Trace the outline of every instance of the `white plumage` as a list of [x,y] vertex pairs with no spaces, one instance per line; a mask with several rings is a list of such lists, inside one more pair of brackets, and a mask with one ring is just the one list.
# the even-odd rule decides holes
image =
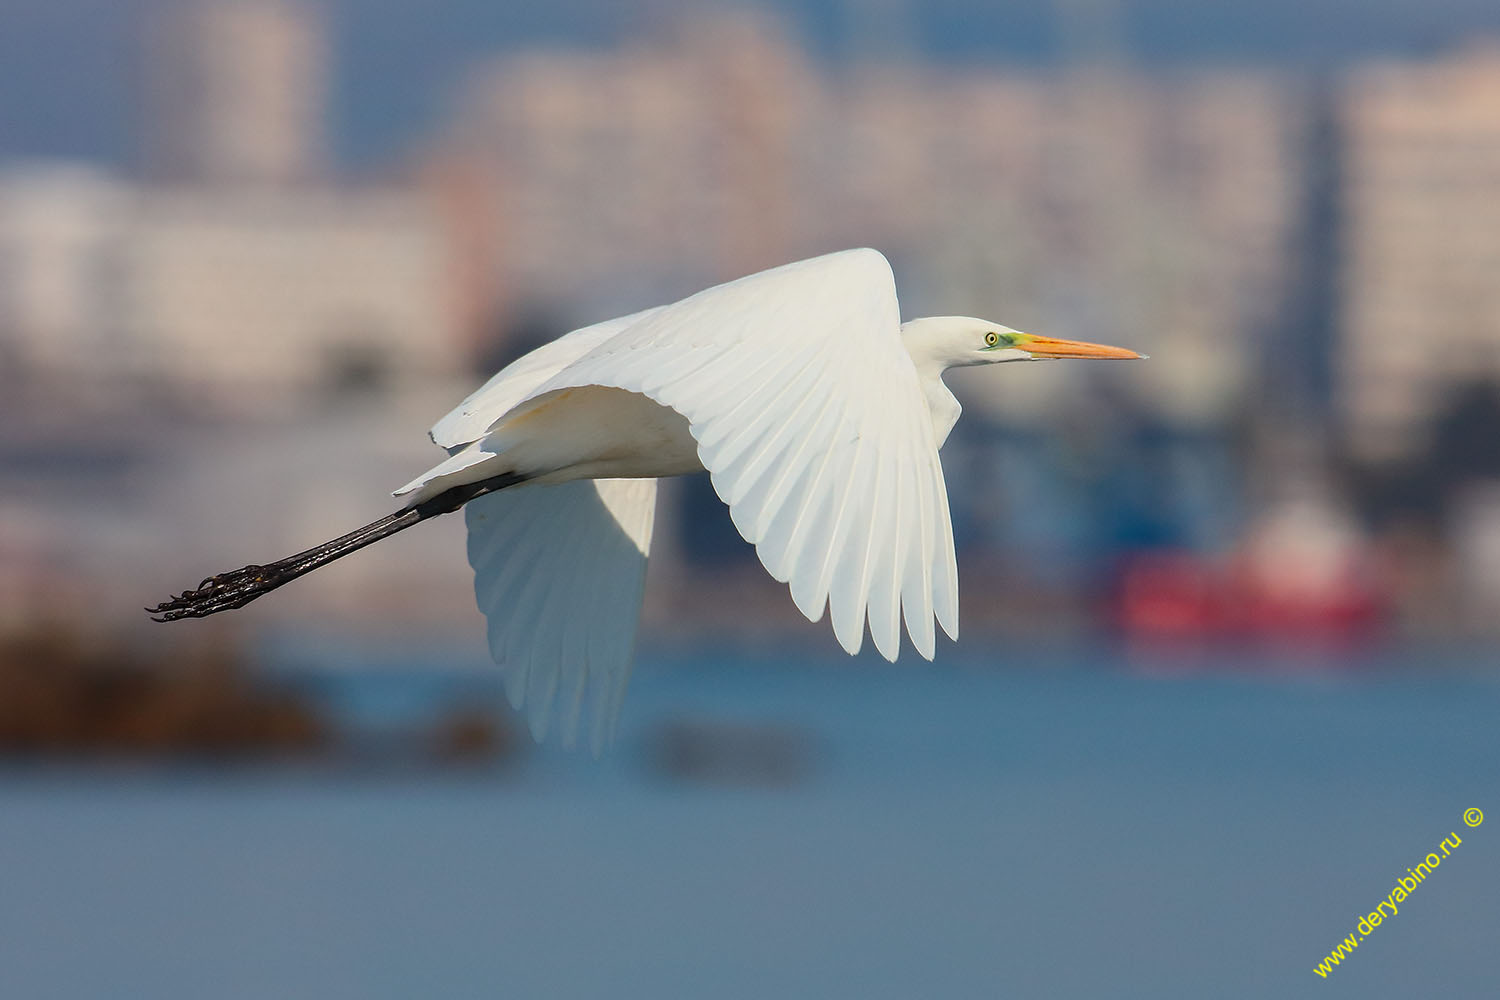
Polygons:
[[[911,357],[903,347],[894,279],[882,254],[857,249],[785,266],[700,292],[680,302],[574,331],[510,364],[433,428],[432,438],[456,454],[400,491],[417,502],[444,489],[511,471],[554,478],[580,464],[578,454],[552,455],[516,470],[514,452],[537,440],[552,441],[555,424],[518,444],[529,413],[570,389],[601,387],[636,393],[685,417],[698,457],[739,529],[774,579],[789,584],[796,606],[813,622],[828,608],[838,642],[852,654],[860,649],[866,624],[881,655],[896,660],[903,616],[914,648],[929,660],[935,652],[934,616],[953,639],[958,631],[957,573],[946,494],[933,426]],[[590,711],[618,704],[633,647],[654,491],[616,506],[618,538],[643,539],[637,546],[580,544],[609,534],[600,525],[610,508],[598,498],[639,483],[595,479],[597,489],[523,485],[470,503],[468,521],[478,603],[488,619],[491,652],[503,668],[512,704],[525,706],[538,739],[547,731],[559,688],[568,700],[562,712],[563,740],[572,742],[583,681],[594,686]],[[594,425],[605,438],[615,424],[608,406],[599,406]],[[619,471],[647,474],[659,457],[629,456],[643,467]],[[595,739],[614,723],[594,715]],[[587,666],[569,658],[586,645]],[[592,620],[601,611],[612,632]]]
[[586,707],[590,718],[591,744],[597,754],[610,737],[629,676],[655,510],[656,480],[629,480],[577,480],[557,485],[516,488],[484,496],[466,505],[469,561],[474,570],[477,603],[486,616],[489,648],[495,661],[503,667],[507,697],[516,708],[526,707],[533,736],[543,741],[555,716],[565,746],[574,745]]
[[1135,358],[1134,351],[1029,335],[974,317],[935,317],[901,323],[892,272],[882,254],[862,248],[798,262],[723,284],[677,302],[576,330],[512,362],[431,429],[432,439],[450,453],[445,460],[398,491],[407,508],[346,535],[282,560],[215,576],[148,611],[168,622],[237,608],[335,559],[467,503],[468,549],[480,609],[512,703],[525,710],[538,740],[558,721],[566,744],[574,742],[586,707],[596,752],[611,735],[629,674],[659,478],[707,470],[736,527],[809,621],[828,612],[837,641],[851,654],[860,650],[866,628],[883,657],[897,659],[903,627],[920,656],[933,658],[937,625],[955,640],[958,633],[958,572],[939,450],[961,412],[941,378],[948,367],[1061,357]]

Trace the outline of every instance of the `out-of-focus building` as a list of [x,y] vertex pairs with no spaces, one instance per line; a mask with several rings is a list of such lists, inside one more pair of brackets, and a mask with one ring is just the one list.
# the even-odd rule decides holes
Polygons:
[[328,61],[321,17],[311,4],[292,0],[185,0],[160,7],[149,32],[143,183],[67,164],[16,167],[0,176],[0,349],[20,364],[55,377],[88,376],[165,389],[171,395],[242,409],[275,409],[292,393],[307,395],[354,384],[390,384],[455,371],[464,365],[474,318],[456,274],[452,221],[440,198],[421,184],[351,185],[327,176],[325,113]]
[[[327,67],[320,19],[310,6],[283,0],[186,0],[158,5],[150,41],[141,178],[66,163],[12,163],[0,167],[0,543],[0,626],[88,608],[87,621],[115,624],[138,620],[139,591],[161,591],[255,552],[292,551],[387,510],[383,494],[428,464],[432,447],[420,430],[466,387],[452,378],[469,361],[477,291],[455,260],[472,248],[443,184],[423,179],[351,183],[328,170],[324,113]],[[420,616],[468,606],[463,577],[439,551],[400,546],[337,570],[272,616],[383,618],[382,605]]]
[[149,25],[145,70],[147,111],[143,154],[149,176],[162,183],[283,184],[307,180],[323,172],[326,164],[326,109],[329,80],[329,55],[320,14],[302,0],[186,0],[164,5]]
[[[1280,305],[1301,180],[1301,120],[1287,87],[1268,76],[1230,72],[1155,79],[1121,70],[1021,75],[862,63],[839,77],[817,72],[783,23],[762,12],[698,16],[651,40],[611,51],[534,52],[502,59],[471,78],[453,129],[453,144],[481,162],[494,190],[502,310],[555,301],[600,312],[650,301],[801,256],[853,245],[879,246],[896,261],[908,309],[994,316],[1019,327],[1140,346],[1163,360],[1137,372],[1143,400],[1181,420],[1212,420],[1233,406],[1257,357],[1258,335]],[[1078,377],[1060,366],[994,398],[1014,416],[1049,412],[1063,380]]]
[[[1127,345],[1153,354],[1151,364],[1109,369],[1107,392],[1090,391],[1098,365],[1036,365],[1025,371],[957,371],[949,378],[969,414],[953,441],[954,513],[962,544],[1048,572],[1075,562],[1077,579],[1099,570],[1089,559],[1146,538],[1211,549],[1234,532],[1238,494],[1226,430],[1243,409],[1285,307],[1303,185],[1306,119],[1293,84],[1271,72],[1217,71],[1149,75],[1108,59],[1052,72],[940,68],[901,58],[856,60],[840,71],[817,68],[781,19],[763,11],[698,13],[656,34],[614,49],[536,52],[501,57],[469,78],[450,129],[445,157],[468,161],[493,194],[480,208],[494,218],[496,311],[514,317],[550,312],[548,331],[653,304],[766,266],[850,246],[877,246],[894,262],[906,315],[957,313],[984,316],[1033,332]],[[1129,482],[1128,468],[1104,468],[1103,456],[1131,454],[1130,436],[1143,420],[1166,430],[1148,482]],[[1086,444],[1072,467],[1089,482],[1062,481],[1049,442],[1060,427],[1119,437]],[[694,537],[693,558],[741,551],[727,527],[718,539]],[[681,502],[705,508],[681,522],[711,524],[715,497],[688,486]],[[1079,525],[1097,529],[1074,556],[1060,550],[1086,534]]]
[[336,388],[343,384],[427,377],[456,369],[462,364],[448,296],[444,234],[433,205],[413,193],[309,189],[232,197],[206,191],[165,189],[143,192],[119,264],[122,304],[118,331],[135,372],[179,384],[257,391],[257,387]]
[[1459,384],[1500,380],[1500,46],[1491,45],[1425,64],[1382,64],[1354,71],[1344,88],[1342,121],[1345,146],[1343,309],[1339,343],[1338,405],[1351,448],[1362,460],[1381,461],[1406,458],[1423,449],[1434,419]]
[[210,399],[234,408],[279,407],[289,393],[303,394],[353,384],[422,379],[460,369],[464,359],[448,270],[447,234],[435,203],[415,191],[310,187],[278,189],[137,186],[102,173],[72,168],[40,168],[0,177],[0,339],[18,364],[55,378],[83,376],[162,386],[190,398]]
[[1500,616],[1500,482],[1489,480],[1472,483],[1456,497],[1452,530],[1454,535],[1458,590],[1463,599],[1455,603],[1466,615],[1465,625],[1472,629],[1494,631]]
[[[840,168],[829,189],[845,233],[889,248],[904,264],[908,305],[916,312],[936,310],[991,316],[1023,329],[1135,346],[1153,354],[1152,364],[1129,370],[1143,405],[1177,424],[1209,424],[1233,411],[1263,351],[1265,326],[1281,306],[1299,187],[1302,120],[1284,83],[1268,76],[1219,72],[1158,79],[1114,68],[1050,75],[913,75],[912,70],[851,81],[843,88]],[[1086,368],[1055,366],[1009,383],[1005,392],[971,392],[974,404],[1008,420],[1055,416],[1059,400],[1071,398],[1066,385],[1090,376]]]
[[670,34],[609,52],[533,51],[499,60],[475,72],[463,92],[455,144],[482,163],[496,191],[497,275],[512,307],[551,301],[591,306],[617,295],[658,294],[783,262],[789,246],[805,247],[818,224],[807,187],[808,162],[827,151],[814,132],[823,88],[800,47],[765,13],[741,12],[680,22]]
[[129,212],[129,193],[118,178],[88,167],[57,165],[30,169],[13,169],[0,176],[0,365],[13,370],[23,367],[59,371],[96,367],[109,346],[104,321],[114,304],[111,263],[117,260],[120,231]]

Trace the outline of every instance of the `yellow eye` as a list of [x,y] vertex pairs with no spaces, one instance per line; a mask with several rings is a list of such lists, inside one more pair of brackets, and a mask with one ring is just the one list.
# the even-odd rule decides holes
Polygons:
[[992,331],[985,334],[985,342],[988,347],[995,347],[1000,341],[1000,335],[996,332]]

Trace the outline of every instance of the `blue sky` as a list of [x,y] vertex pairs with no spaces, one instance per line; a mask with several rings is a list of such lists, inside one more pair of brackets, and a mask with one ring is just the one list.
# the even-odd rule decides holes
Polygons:
[[[477,57],[539,43],[604,45],[683,8],[704,6],[679,0],[547,0],[543,3],[500,0],[322,0],[332,13],[339,53],[335,122],[341,154],[351,164],[379,162],[416,140],[443,107],[454,81]],[[140,12],[175,0],[0,0],[0,156],[66,156],[116,163],[130,162],[136,115]],[[1419,54],[1450,47],[1478,34],[1500,35],[1500,2],[1483,0],[1117,0],[1123,34],[1130,55],[1144,66],[1222,62],[1326,68],[1372,54]],[[1055,60],[1061,48],[1058,9],[1110,5],[1114,0],[772,0],[764,5],[787,11],[813,51],[834,61],[847,51],[852,19],[878,8],[908,11],[894,18],[902,42],[923,58],[969,63],[1039,64]]]

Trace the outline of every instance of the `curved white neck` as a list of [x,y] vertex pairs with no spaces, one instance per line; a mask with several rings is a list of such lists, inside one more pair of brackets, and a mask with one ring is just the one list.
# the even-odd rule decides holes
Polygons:
[[955,331],[982,322],[958,317],[918,318],[903,324],[901,330],[903,344],[912,360],[931,418],[937,448],[942,447],[961,415],[961,405],[944,383],[942,376],[950,367],[963,363],[951,345],[955,338]]
[[919,379],[932,422],[937,448],[942,448],[961,414],[961,405],[942,380],[940,369],[929,374],[919,371]]

